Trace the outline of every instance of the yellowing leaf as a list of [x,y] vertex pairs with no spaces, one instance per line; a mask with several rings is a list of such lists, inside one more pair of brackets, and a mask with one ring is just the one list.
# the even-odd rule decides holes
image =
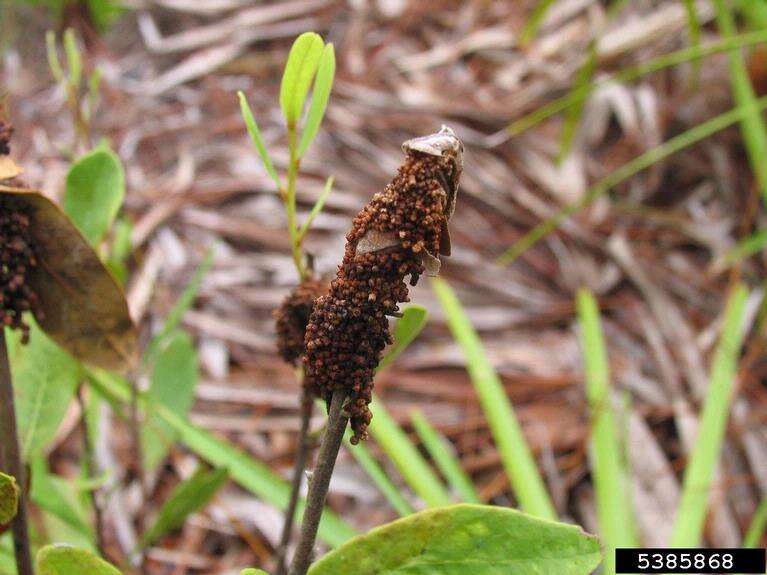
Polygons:
[[134,361],[137,347],[137,334],[131,319],[123,292],[90,245],[58,206],[36,191],[0,185],[0,198],[28,209],[31,220],[30,232],[35,243],[38,265],[30,270],[29,283],[38,296],[44,317],[38,318],[39,325],[52,339],[77,358],[88,364],[109,369],[124,369]]

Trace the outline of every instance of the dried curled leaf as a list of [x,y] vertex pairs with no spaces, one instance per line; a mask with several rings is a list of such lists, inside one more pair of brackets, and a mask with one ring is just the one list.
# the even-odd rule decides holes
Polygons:
[[87,363],[107,369],[122,370],[131,364],[136,354],[137,344],[137,332],[130,317],[126,301],[122,290],[85,239],[59,207],[37,191],[0,185],[0,198],[9,203],[17,202],[31,217],[31,233],[38,265],[31,271],[28,279],[30,286],[38,296],[41,315],[36,318],[41,328],[55,341],[74,356]]

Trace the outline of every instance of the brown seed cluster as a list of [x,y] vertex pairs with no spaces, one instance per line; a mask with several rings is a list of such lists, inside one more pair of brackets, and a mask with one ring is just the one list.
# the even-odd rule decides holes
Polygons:
[[278,351],[283,360],[296,366],[298,360],[304,355],[304,344],[306,328],[313,307],[316,299],[327,291],[328,286],[327,282],[310,278],[298,284],[283,301],[279,308],[275,311],[276,327],[276,340]]
[[37,294],[29,286],[28,279],[31,269],[37,266],[30,230],[30,217],[26,209],[11,198],[3,198],[0,202],[0,318],[3,326],[22,330],[22,343],[27,343],[29,339],[29,325],[22,320],[23,312],[32,311],[39,319],[42,315]]
[[[423,262],[424,250],[435,256],[439,253],[440,234],[446,219],[447,193],[442,184],[449,159],[414,151],[410,151],[393,181],[358,214],[348,235],[344,258],[328,294],[317,299],[306,330],[305,383],[312,394],[329,401],[334,390],[345,389],[350,395],[350,423],[354,433],[352,444],[365,439],[372,416],[368,406],[372,398],[374,373],[386,345],[391,343],[387,316],[397,312],[399,303],[410,301],[405,280],[409,275],[411,285],[415,285],[425,268]],[[358,250],[359,245],[371,236],[394,239],[374,249]]]

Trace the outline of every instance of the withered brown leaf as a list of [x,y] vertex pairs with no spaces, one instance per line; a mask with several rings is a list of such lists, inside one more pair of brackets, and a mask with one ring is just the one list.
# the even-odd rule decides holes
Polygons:
[[55,341],[74,356],[88,364],[112,370],[124,370],[133,363],[138,345],[136,329],[131,319],[123,291],[103,264],[97,254],[61,209],[53,202],[35,190],[0,185],[0,198],[6,202],[16,202],[29,213],[31,234],[35,244],[35,254],[38,264],[30,271],[29,284],[39,298],[42,317],[36,318],[41,328]]

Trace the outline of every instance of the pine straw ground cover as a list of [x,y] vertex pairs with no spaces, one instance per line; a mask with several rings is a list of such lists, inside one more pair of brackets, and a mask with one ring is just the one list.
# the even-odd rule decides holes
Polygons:
[[[258,6],[206,11],[191,2],[158,3],[126,14],[106,36],[98,37],[76,18],[89,43],[86,65],[103,68],[103,101],[93,130],[108,137],[127,167],[129,212],[134,222],[129,300],[135,320],[148,328],[165,315],[212,243],[219,246],[196,305],[183,320],[196,338],[204,373],[191,420],[227,437],[287,477],[295,447],[300,395],[292,372],[275,353],[273,311],[296,281],[280,203],[272,182],[253,156],[234,95],[239,88],[249,96],[279,170],[288,162],[276,105],[280,68],[293,37],[311,28],[336,45],[338,75],[323,128],[303,163],[298,188],[299,209],[304,217],[332,174],[335,186],[306,243],[318,274],[333,275],[351,218],[391,177],[400,162],[399,143],[449,122],[466,144],[460,208],[451,222],[453,252],[441,271],[460,296],[511,399],[561,514],[596,532],[593,491],[587,459],[588,414],[576,321],[575,292],[585,284],[600,298],[614,384],[622,393],[640,539],[649,546],[668,543],[686,455],[690,448],[729,288],[738,277],[759,286],[765,270],[761,254],[733,264],[726,256],[737,243],[764,225],[763,210],[737,125],[653,165],[601,197],[506,267],[495,262],[514,242],[561,207],[581,199],[592,184],[632,158],[733,106],[727,55],[708,56],[699,68],[685,64],[648,75],[637,82],[605,85],[589,96],[568,154],[558,162],[565,116],[557,116],[511,139],[504,129],[511,121],[565,93],[576,83],[593,38],[594,78],[690,45],[687,15],[681,2],[633,2],[609,18],[600,2],[568,0],[554,3],[528,47],[515,40],[533,7],[515,2],[346,2],[298,0],[276,10]],[[412,292],[430,311],[429,327],[375,385],[393,416],[411,432],[411,410],[417,407],[450,440],[482,501],[513,505],[508,481],[457,347],[427,281]],[[58,195],[68,162],[60,148],[74,139],[62,90],[54,88],[45,64],[43,33],[50,24],[38,10],[20,8],[4,21],[2,90],[7,92],[16,132],[15,146],[30,184]],[[737,546],[758,502],[767,494],[767,401],[762,340],[752,333],[747,342],[705,540],[713,546]],[[176,536],[166,538],[149,550],[149,573],[218,573],[267,560],[280,535],[280,513],[232,485]],[[342,452],[330,492],[330,506],[362,530],[396,516],[348,453]],[[59,473],[72,475],[77,411],[73,407],[50,457]],[[188,473],[193,456],[178,446],[156,479],[155,494],[163,494]],[[130,523],[111,513],[109,547],[129,548]],[[718,39],[712,5],[698,3],[702,43]],[[748,65],[757,90],[767,89],[763,49],[749,53]],[[103,442],[108,463],[129,449],[126,434],[112,433]],[[414,506],[420,505],[384,456],[378,458]],[[755,322],[763,291],[755,289],[747,304],[749,326]]]

